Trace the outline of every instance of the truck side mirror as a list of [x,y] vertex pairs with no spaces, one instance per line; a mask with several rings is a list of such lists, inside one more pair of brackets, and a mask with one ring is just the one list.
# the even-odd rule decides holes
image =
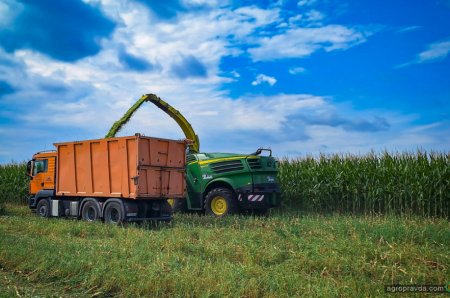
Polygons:
[[31,176],[31,171],[32,163],[31,159],[29,162],[28,160],[26,171],[27,176]]

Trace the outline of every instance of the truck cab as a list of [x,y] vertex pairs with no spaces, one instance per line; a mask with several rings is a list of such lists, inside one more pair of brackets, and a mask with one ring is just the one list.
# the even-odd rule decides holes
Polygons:
[[[40,152],[34,155],[32,159],[27,164],[27,174],[30,178],[30,186],[29,184],[30,195],[29,204],[31,209],[36,209],[36,205],[39,197],[48,197],[54,195],[55,184],[56,174],[55,168],[56,164],[56,151],[52,150],[53,151],[48,151]],[[40,210],[43,212],[48,212],[48,210]]]

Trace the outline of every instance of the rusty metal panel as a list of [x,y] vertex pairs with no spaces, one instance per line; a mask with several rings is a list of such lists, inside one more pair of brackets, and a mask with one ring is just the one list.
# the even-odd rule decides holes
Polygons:
[[186,161],[185,150],[186,146],[184,142],[180,141],[137,136],[54,144],[57,148],[57,195],[75,196],[120,197],[133,199],[142,198],[176,198],[185,196],[185,171]]

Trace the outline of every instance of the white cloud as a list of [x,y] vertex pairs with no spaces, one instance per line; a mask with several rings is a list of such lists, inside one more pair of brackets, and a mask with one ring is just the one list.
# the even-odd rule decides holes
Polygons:
[[[1,116],[16,122],[1,127],[0,152],[11,151],[11,155],[3,156],[0,162],[27,157],[41,149],[52,149],[52,143],[103,137],[109,129],[142,94],[155,93],[181,112],[192,125],[202,142],[202,151],[252,152],[260,146],[272,147],[278,157],[296,150],[316,152],[326,145],[332,150],[363,150],[395,138],[400,132],[381,131],[373,144],[374,135],[362,132],[347,131],[341,127],[302,123],[288,131],[291,117],[302,114],[313,116],[331,114],[339,121],[357,119],[372,119],[372,113],[344,109],[327,98],[308,94],[247,95],[232,99],[222,83],[235,81],[240,75],[242,68],[227,72],[219,69],[223,57],[246,54],[240,45],[249,44],[254,47],[247,51],[255,61],[305,57],[319,50],[331,51],[348,48],[365,41],[366,34],[357,29],[339,25],[320,26],[316,24],[314,28],[290,28],[279,8],[273,6],[263,9],[253,6],[232,10],[228,7],[211,4],[210,9],[202,12],[181,12],[170,22],[158,22],[144,5],[136,1],[84,0],[99,5],[105,14],[119,23],[110,38],[101,40],[102,49],[100,53],[71,63],[57,61],[29,49],[7,54],[0,49],[0,58],[6,58],[19,66],[0,65],[0,77],[18,89],[16,93],[2,97],[2,103],[6,108],[0,111]],[[151,136],[177,139],[185,137],[175,121],[150,103],[145,103],[119,135],[131,135],[138,132]],[[191,55],[195,57],[207,68],[208,76],[179,79],[171,73],[172,65]],[[126,45],[126,52],[144,59],[158,67],[155,72],[141,73],[124,70],[118,58],[118,44]],[[256,85],[266,83],[272,86],[278,81],[274,78],[260,73],[252,84]],[[395,121],[406,120],[404,115],[386,115],[385,111],[373,114],[386,118],[394,127]],[[304,11],[303,17],[312,21],[323,19],[323,14]],[[305,73],[303,67],[291,67],[290,73]],[[52,86],[62,92],[46,91],[42,86]],[[255,35],[262,31],[273,33],[266,37]],[[316,1],[306,1],[303,5],[311,5]],[[190,0],[197,3],[205,3],[205,0]],[[279,31],[267,30],[278,26]]]
[[302,6],[307,5],[307,6],[312,5],[318,1],[316,0],[302,0],[297,3],[298,6]]
[[421,26],[410,26],[408,27],[404,27],[396,31],[398,33],[404,33],[406,32],[418,30],[422,28]]
[[446,42],[435,43],[430,45],[428,50],[419,54],[418,57],[418,63],[426,62],[436,60],[441,60],[443,59],[449,54],[450,50],[450,41],[444,41]]
[[260,83],[267,82],[272,86],[278,81],[275,78],[267,76],[263,74],[261,74],[257,76],[255,81],[252,82],[252,85],[256,86],[257,85],[262,84]]
[[308,21],[316,21],[321,20],[326,16],[320,12],[316,10],[312,10],[308,12],[307,11],[306,16],[309,17],[305,20]]
[[247,51],[251,54],[253,61],[267,61],[285,58],[299,58],[307,56],[320,49],[327,51],[340,50],[347,49],[353,46],[366,41],[364,34],[354,29],[339,25],[327,25],[327,26],[316,28],[301,28],[289,29],[283,34],[276,35],[271,37],[263,37],[255,40],[254,43],[259,45],[259,47],[251,48]]
[[301,73],[305,73],[306,71],[306,69],[302,67],[294,67],[289,69],[289,73],[293,75]]
[[427,62],[432,62],[445,59],[448,55],[450,52],[450,40],[447,41],[434,43],[429,45],[427,50],[417,55],[415,60],[404,64],[398,65],[394,68],[401,68],[415,64],[417,64]]
[[4,0],[0,1],[0,28],[4,28],[8,27],[14,19],[23,9],[23,4],[17,2],[13,0]]

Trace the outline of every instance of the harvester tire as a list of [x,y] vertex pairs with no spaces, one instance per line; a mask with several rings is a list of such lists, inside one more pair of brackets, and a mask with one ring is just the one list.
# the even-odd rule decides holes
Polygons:
[[50,217],[50,206],[48,200],[45,198],[39,201],[36,208],[36,213],[38,217],[41,217],[46,218]]
[[173,200],[172,208],[173,212],[187,213],[189,210],[188,211],[187,199],[181,199],[178,198],[174,199]]
[[207,215],[222,216],[236,214],[240,212],[240,208],[237,201],[236,197],[232,190],[225,188],[215,188],[208,193],[205,200],[205,210]]

